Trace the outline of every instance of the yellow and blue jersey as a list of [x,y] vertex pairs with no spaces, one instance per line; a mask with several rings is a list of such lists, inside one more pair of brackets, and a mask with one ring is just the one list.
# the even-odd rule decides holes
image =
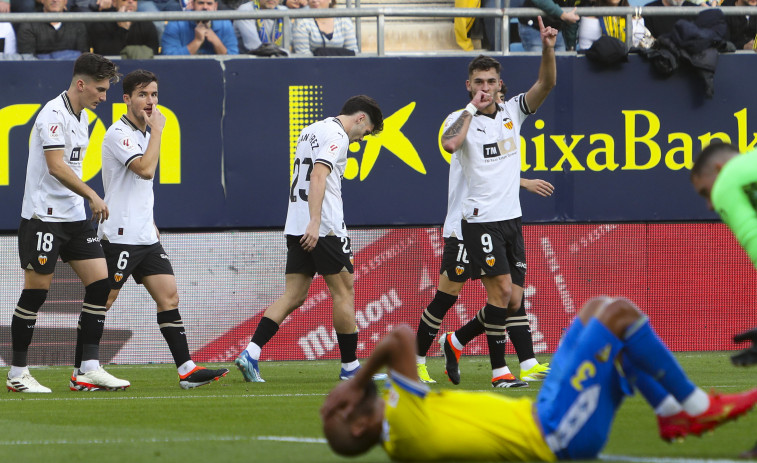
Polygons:
[[546,444],[533,413],[533,402],[528,398],[515,399],[492,393],[457,391],[432,392],[423,384],[392,371],[385,392],[385,414],[382,446],[392,459],[421,461],[426,460],[555,461],[556,457]]

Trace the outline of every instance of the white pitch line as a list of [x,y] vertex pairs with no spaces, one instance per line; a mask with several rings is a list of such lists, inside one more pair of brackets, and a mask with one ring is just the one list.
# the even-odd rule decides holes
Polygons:
[[[258,398],[281,397],[325,397],[327,393],[309,393],[287,394],[252,394],[230,395],[204,395],[150,396],[143,397],[135,396],[97,396],[93,394],[100,394],[100,392],[92,392],[93,395],[84,395],[85,393],[76,397],[41,397],[37,396],[30,398],[28,394],[24,394],[11,398],[0,399],[0,403],[5,402],[11,402],[24,400],[45,401],[60,401],[83,400],[173,400],[207,398],[219,399],[242,398]],[[106,395],[106,392],[101,393]],[[126,394],[125,392],[120,394]]]
[[693,458],[685,457],[678,458],[670,457],[638,457],[622,455],[613,455],[603,454],[599,456],[599,460],[616,461],[635,463],[743,463],[743,460],[721,459]]
[[326,440],[321,438],[297,437],[293,436],[204,436],[200,437],[151,438],[115,439],[88,439],[70,440],[66,439],[38,440],[14,440],[4,441],[0,440],[0,447],[5,446],[33,446],[56,445],[131,444],[170,443],[176,443],[206,441],[236,442],[245,441],[268,441],[285,442],[304,443],[325,444]]

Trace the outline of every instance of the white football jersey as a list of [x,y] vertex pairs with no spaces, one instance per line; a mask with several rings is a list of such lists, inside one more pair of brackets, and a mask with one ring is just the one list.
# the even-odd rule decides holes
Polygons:
[[97,236],[113,243],[135,245],[149,245],[158,242],[158,236],[154,225],[153,212],[154,197],[153,192],[153,179],[144,179],[129,169],[129,165],[137,158],[142,156],[147,148],[150,137],[149,132],[143,132],[138,128],[124,115],[107,130],[102,147],[102,176],[106,202],[110,213],[109,219],[99,225]]
[[448,185],[448,201],[447,212],[443,228],[443,238],[453,237],[463,241],[463,237],[461,228],[462,210],[462,200],[467,194],[467,186],[458,157],[458,152],[452,154],[450,161]]
[[73,222],[87,219],[83,198],[63,185],[49,173],[45,152],[51,150],[62,150],[64,161],[78,177],[82,178],[82,164],[89,142],[88,117],[85,111],[76,116],[66,91],[45,105],[36,117],[30,140],[25,187],[21,216],[26,219],[36,218],[48,222]]
[[[468,193],[462,197],[461,217],[471,223],[495,222],[521,217],[519,190],[521,162],[520,147],[520,130],[522,123],[530,113],[525,100],[525,94],[519,94],[498,107],[493,117],[478,113],[473,117],[464,142],[460,149],[454,153],[458,157]],[[445,123],[445,129],[458,119],[461,110],[449,115]]]
[[298,140],[289,195],[289,204],[284,234],[298,236],[304,234],[310,219],[308,200],[310,185],[310,175],[315,163],[322,163],[332,169],[326,180],[326,188],[322,206],[319,236],[335,235],[341,237],[347,236],[343,213],[343,204],[341,194],[341,182],[346,165],[349,139],[340,121],[335,116],[314,123],[303,129]]

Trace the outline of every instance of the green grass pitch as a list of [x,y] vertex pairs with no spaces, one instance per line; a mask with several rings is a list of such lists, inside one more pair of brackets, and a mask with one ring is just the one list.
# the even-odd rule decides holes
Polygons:
[[[322,439],[318,411],[325,395],[336,383],[339,370],[338,361],[313,361],[309,362],[265,362],[260,366],[267,383],[245,383],[233,365],[227,365],[232,371],[220,381],[194,390],[180,390],[174,365],[107,366],[111,373],[131,381],[132,385],[126,392],[70,392],[67,384],[70,368],[32,368],[32,372],[41,383],[53,389],[53,393],[43,395],[8,393],[0,396],[0,462],[187,462],[207,461],[230,462],[329,462],[346,460],[332,454]],[[658,439],[656,418],[638,394],[626,401],[617,416],[609,442],[603,453],[602,461],[699,463],[709,459],[736,460],[739,453],[753,446],[757,440],[757,411],[700,438],[692,437],[681,443],[668,444]],[[734,392],[754,387],[757,369],[731,367],[727,352],[709,353],[685,353],[676,355],[693,380],[706,390]],[[461,366],[463,380],[459,388],[490,391],[488,357],[464,357]],[[429,371],[438,382],[433,388],[455,388],[444,378],[441,358],[430,358]],[[536,396],[541,383],[531,383],[530,388],[496,391],[511,396]],[[389,460],[379,447],[351,462],[384,462]],[[517,365],[516,358],[508,358],[510,365]]]

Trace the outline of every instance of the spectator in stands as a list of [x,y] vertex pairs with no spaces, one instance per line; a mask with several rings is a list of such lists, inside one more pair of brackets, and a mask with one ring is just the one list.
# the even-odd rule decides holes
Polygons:
[[[162,54],[167,55],[187,55],[204,54],[229,55],[238,54],[238,45],[231,20],[215,20],[211,21],[179,21],[169,22],[164,31],[162,39]],[[194,11],[217,11],[217,0],[193,0],[193,7]]]
[[[283,39],[284,19],[279,17],[278,19],[238,19],[233,22],[235,32],[239,40],[239,48],[242,53],[258,48],[262,43],[273,43],[281,47]],[[240,5],[237,11],[252,11],[260,9],[277,9],[286,10],[287,7],[279,4],[279,0],[254,0]]]
[[42,11],[42,7],[41,3],[35,0],[0,0],[0,13],[15,12],[37,12]]
[[308,8],[308,1],[306,0],[281,0],[281,4],[285,6],[290,9]]
[[[183,4],[178,0],[139,0],[137,7],[138,7],[137,11],[142,12],[176,11],[188,10],[192,10],[192,0],[184,0]],[[166,25],[166,21],[154,21],[153,23],[157,29],[159,43]]]
[[[678,15],[667,15],[663,16],[659,15],[655,16],[649,15],[644,18],[646,27],[655,39],[666,33],[672,31],[676,23],[679,19],[690,20],[694,16]],[[653,0],[645,5],[645,7],[659,7],[663,6],[673,8],[683,6],[692,7],[698,5],[687,0]]]
[[[575,8],[576,0],[525,0],[522,7],[527,8],[538,8],[547,13],[542,18],[545,26],[559,30],[555,44],[555,51],[575,50],[579,18]],[[542,52],[542,42],[536,17],[520,17],[518,31],[525,52]],[[572,10],[568,11],[564,9],[573,6]]]
[[[757,16],[753,15],[742,16],[734,15],[726,15],[725,18],[728,28],[731,42],[739,49],[750,50],[754,49],[755,36],[757,35]],[[721,6],[727,6],[752,7],[757,6],[757,0],[724,0]]]
[[[157,30],[153,22],[147,21],[132,22],[127,20],[118,22],[102,22],[90,23],[88,30],[91,47],[94,53],[105,55],[120,55],[125,47],[143,47],[149,51],[150,56],[158,54],[159,50],[159,43]],[[115,0],[115,6],[118,12],[135,12],[138,8],[138,0]]]
[[141,0],[138,4],[138,11],[143,12],[172,11],[181,11],[182,9],[192,9],[191,4],[191,0],[188,0],[187,7],[183,8],[179,0]]
[[[41,59],[74,59],[88,50],[88,42],[86,28],[82,23],[74,22],[54,22],[48,23],[38,22],[20,24],[17,33],[17,45],[18,53],[25,54],[32,54]],[[50,13],[59,13],[64,11],[66,4],[65,0],[43,0],[43,11]]]
[[[472,17],[454,17],[454,28],[456,43],[465,51],[472,51],[474,48],[473,43],[470,37],[470,32],[476,19]],[[481,0],[455,0],[455,8],[477,8],[481,6]]]
[[0,22],[0,59],[10,59],[15,58],[17,53],[15,32],[10,22]]
[[67,6],[67,10],[73,12],[90,12],[109,11],[113,11],[114,0],[68,0]]
[[[314,55],[318,56],[329,55],[355,55],[358,50],[354,24],[351,18],[343,17],[335,18],[300,18],[296,20],[293,33],[293,43],[294,53],[301,55]],[[308,0],[308,6],[313,9],[320,8],[334,8],[337,0]]]
[[[607,35],[616,38],[625,43],[626,41],[626,20],[625,16],[604,16],[600,17],[584,16],[579,23],[578,36],[578,44],[580,49],[584,50],[588,50],[594,42],[602,36]],[[636,47],[644,37],[645,30],[644,19],[636,16],[633,20],[632,31],[633,29],[632,46]],[[628,0],[596,0],[586,6],[608,7],[623,6],[629,6]]]

